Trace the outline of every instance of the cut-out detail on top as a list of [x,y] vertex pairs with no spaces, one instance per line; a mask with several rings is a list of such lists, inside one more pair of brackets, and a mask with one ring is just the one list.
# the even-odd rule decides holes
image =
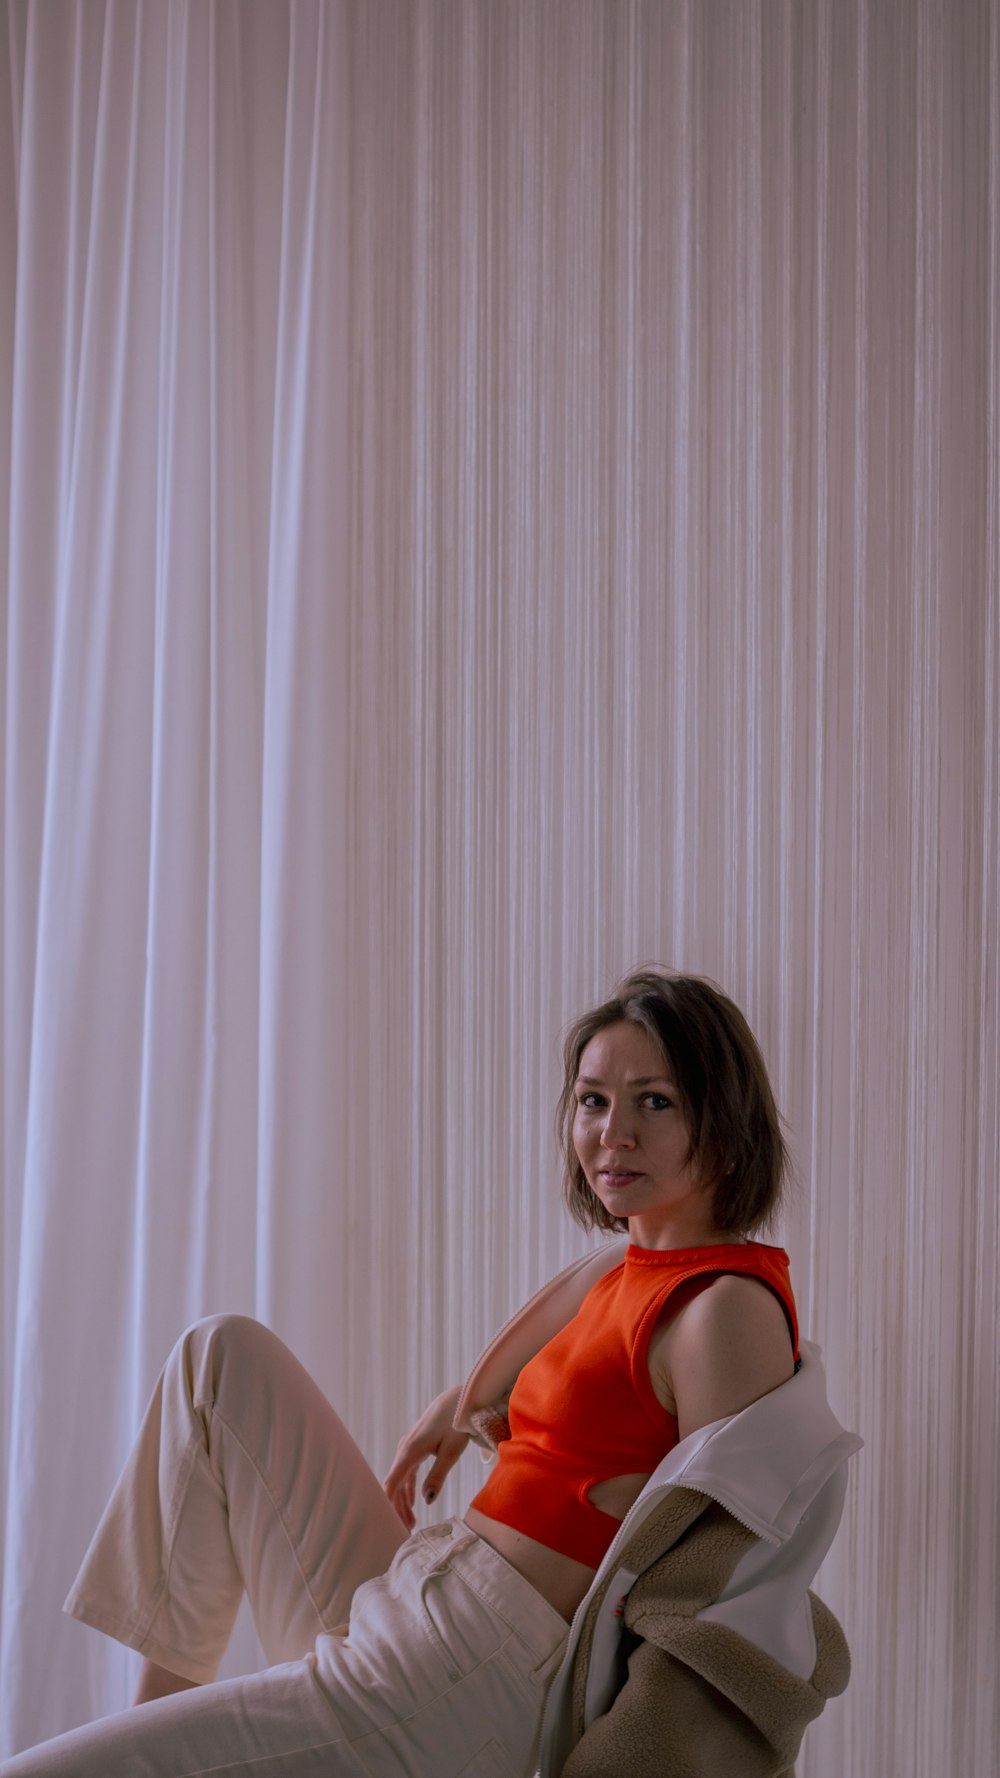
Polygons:
[[587,1489],[587,1499],[598,1509],[619,1520],[624,1520],[652,1472],[640,1474],[624,1474],[604,1479],[593,1484]]

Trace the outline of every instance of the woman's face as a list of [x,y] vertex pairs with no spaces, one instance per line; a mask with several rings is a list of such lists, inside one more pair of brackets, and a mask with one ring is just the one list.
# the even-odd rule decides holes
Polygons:
[[632,1023],[622,1022],[605,1027],[584,1047],[578,1068],[573,1138],[580,1165],[593,1191],[613,1217],[628,1218],[630,1239],[639,1246],[668,1248],[719,1241],[720,1237],[713,1227],[712,1191],[700,1177],[690,1154],[690,1137],[664,1057],[645,1031]]

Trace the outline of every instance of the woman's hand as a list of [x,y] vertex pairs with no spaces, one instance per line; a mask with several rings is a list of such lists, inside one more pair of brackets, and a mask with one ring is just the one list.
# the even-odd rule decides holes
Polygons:
[[420,1466],[428,1457],[434,1460],[422,1486],[423,1500],[429,1504],[439,1492],[443,1481],[469,1442],[469,1435],[454,1430],[453,1421],[462,1387],[457,1386],[444,1392],[433,1401],[411,1430],[399,1442],[392,1466],[383,1483],[385,1492],[407,1529],[412,1530],[415,1524],[414,1507],[417,1477]]

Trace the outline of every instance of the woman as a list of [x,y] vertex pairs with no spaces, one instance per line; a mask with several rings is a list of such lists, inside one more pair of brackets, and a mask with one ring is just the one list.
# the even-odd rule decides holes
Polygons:
[[[609,1546],[629,1551],[632,1526],[659,1527],[680,1499],[700,1501],[706,1545],[718,1569],[712,1500],[729,1530],[737,1589],[713,1583],[698,1626],[713,1642],[745,1632],[748,1596],[771,1602],[762,1643],[785,1660],[788,1629],[801,1621],[804,1563],[811,1574],[823,1550],[798,1553],[794,1599],[787,1580],[747,1581],[741,1568],[776,1530],[741,1527],[762,1505],[732,1506],[724,1482],[693,1493],[708,1453],[752,1429],[767,1396],[779,1415],[788,1390],[796,1477],[844,1467],[845,1437],[815,1394],[815,1369],[800,1390],[796,1317],[785,1254],[748,1236],[776,1211],[787,1159],[759,1048],[738,1009],[709,982],[652,969],[637,972],[568,1032],[560,1119],[570,1210],[586,1226],[627,1232],[628,1239],[589,1256],[543,1290],[493,1343],[464,1389],[444,1393],[400,1443],[383,1491],[334,1413],[280,1341],[242,1317],[218,1317],[189,1329],[167,1362],[137,1441],[67,1603],[68,1611],[144,1653],[136,1712],[51,1741],[0,1768],[4,1778],[128,1771],[163,1778],[181,1773],[503,1775],[535,1772],[546,1696],[558,1667],[565,1700],[541,1747],[545,1770],[582,1769],[617,1685],[592,1657],[602,1609],[628,1622],[626,1595],[606,1605]],[[499,1444],[498,1463],[462,1518],[413,1533],[416,1486],[430,1502],[471,1436]],[[212,1682],[245,1587],[272,1667],[221,1685]],[[834,1525],[843,1490],[829,1489],[801,1520]],[[663,1551],[638,1570],[637,1597],[662,1588]],[[649,1709],[630,1679],[620,1710]],[[774,1431],[755,1440],[773,1463]],[[672,1461],[684,1485],[661,1482]],[[797,1518],[783,1561],[803,1533]],[[573,1706],[578,1680],[591,1702]]]

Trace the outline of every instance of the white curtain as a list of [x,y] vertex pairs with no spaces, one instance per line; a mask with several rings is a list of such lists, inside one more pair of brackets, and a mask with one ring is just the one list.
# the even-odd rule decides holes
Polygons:
[[[834,1405],[865,1437],[843,1533],[819,1581],[855,1648],[856,1678],[807,1738],[801,1778],[987,1776],[1000,1762],[995,1674],[1000,994],[1000,723],[1000,11],[995,0],[664,0],[7,1],[0,72],[0,536],[6,570],[4,753],[3,1546],[0,1747],[13,1748],[126,1701],[134,1659],[59,1617],[58,1608],[166,1348],[193,1315],[232,1306],[268,1319],[314,1369],[378,1467],[427,1396],[457,1376],[508,1309],[582,1245],[560,1209],[552,1129],[560,1029],[632,962],[654,958],[714,975],[744,1004],[768,1054],[802,1178],[783,1227],[806,1329],[825,1346]],[[441,1506],[459,1509],[477,1476],[469,1456]]]
[[131,1676],[123,1659],[79,1644],[57,1606],[163,1355],[184,1323],[213,1306],[246,1309],[287,1325],[316,1353],[337,1337],[328,1315],[343,1275],[334,1072],[344,1014],[347,658],[343,643],[346,365],[342,16],[336,9],[197,4],[14,6],[5,15],[7,258],[13,277],[3,345],[11,358],[5,825],[5,1148],[4,1331],[6,1516],[0,1661],[8,1747],[127,1699]]

